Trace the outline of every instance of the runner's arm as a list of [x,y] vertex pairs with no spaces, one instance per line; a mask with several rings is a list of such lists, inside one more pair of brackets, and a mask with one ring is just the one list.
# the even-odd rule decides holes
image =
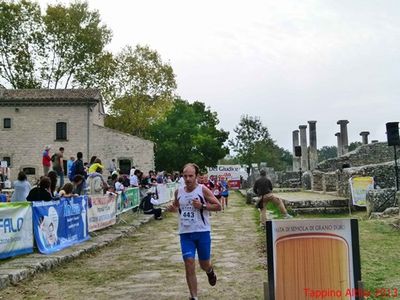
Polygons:
[[179,202],[177,198],[178,190],[176,190],[174,194],[174,199],[171,204],[166,207],[166,211],[173,212],[177,212],[179,207]]

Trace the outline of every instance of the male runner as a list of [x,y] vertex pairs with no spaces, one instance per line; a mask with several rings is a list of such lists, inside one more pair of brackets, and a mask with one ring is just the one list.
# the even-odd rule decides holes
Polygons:
[[212,266],[210,258],[211,252],[211,238],[210,234],[211,228],[209,220],[209,211],[220,211],[221,207],[220,203],[210,190],[196,181],[199,174],[199,167],[193,163],[187,163],[183,169],[183,175],[185,186],[178,189],[175,193],[175,199],[171,205],[166,209],[169,211],[179,211],[179,229],[181,248],[185,266],[186,279],[190,293],[190,299],[197,300],[197,279],[195,269],[195,255],[197,251],[201,269],[205,271],[208,277],[209,284],[212,286],[216,285],[217,278]]

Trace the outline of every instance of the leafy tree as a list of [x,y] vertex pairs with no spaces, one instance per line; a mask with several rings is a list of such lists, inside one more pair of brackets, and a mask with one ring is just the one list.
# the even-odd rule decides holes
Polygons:
[[334,158],[337,157],[337,147],[335,146],[323,146],[323,147],[317,150],[318,156],[318,161],[321,162],[330,158]]
[[[105,26],[100,24],[100,17],[98,11],[90,11],[86,2],[76,2],[67,6],[59,4],[47,7],[46,13],[42,16],[38,4],[24,0],[17,2],[0,1],[0,75],[6,84],[14,88],[61,88],[97,86],[93,79],[98,77],[96,71],[103,70],[112,65],[104,63],[109,56],[104,50],[105,45],[111,41],[111,31]],[[100,75],[104,77],[104,70]]]
[[41,19],[40,8],[38,4],[27,1],[21,1],[16,3],[12,2],[0,1],[0,76],[5,84],[9,84],[13,88],[36,88],[40,87],[40,80],[36,77],[37,69],[36,62],[40,51],[41,29]]
[[162,62],[160,55],[154,50],[147,47],[138,46],[134,49],[128,46],[116,57],[115,64],[115,75],[112,80],[112,87],[109,89],[111,97],[115,98],[110,107],[109,115],[106,119],[106,126],[132,134],[147,138],[148,136],[148,128],[157,120],[162,117],[173,106],[173,93],[176,88],[175,76],[172,68],[169,64]]
[[223,146],[228,137],[228,132],[216,128],[219,122],[216,112],[212,112],[201,102],[195,102],[191,104],[186,101],[180,99],[176,99],[172,109],[167,113],[165,118],[158,120],[151,128],[151,135],[156,144],[155,155],[155,160],[157,169],[166,170],[179,170],[185,164],[189,162],[194,162],[198,164],[200,168],[216,165],[219,159],[223,158],[228,152],[228,148]]
[[355,142],[351,142],[349,146],[349,151],[353,151],[354,150],[363,144],[361,143],[363,142],[358,142],[359,141]]
[[267,165],[276,169],[277,170],[283,170],[292,164],[292,156],[289,151],[283,149],[277,146],[274,140],[269,135],[268,128],[263,125],[259,118],[246,115],[241,117],[239,125],[235,127],[234,132],[236,133],[236,137],[228,142],[232,149],[237,153],[237,157],[241,163],[249,165],[253,163],[267,162]]

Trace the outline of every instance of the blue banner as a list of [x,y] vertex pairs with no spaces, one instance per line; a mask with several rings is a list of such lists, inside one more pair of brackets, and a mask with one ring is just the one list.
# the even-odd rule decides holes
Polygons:
[[88,204],[88,200],[87,196],[82,196],[71,198],[64,198],[58,201],[36,201],[32,203],[33,217],[33,225],[35,241],[40,252],[44,254],[50,254],[89,239],[87,218]]
[[15,202],[13,203],[0,203],[0,259],[11,257],[23,254],[32,253],[33,251],[32,217],[32,210],[29,202]]

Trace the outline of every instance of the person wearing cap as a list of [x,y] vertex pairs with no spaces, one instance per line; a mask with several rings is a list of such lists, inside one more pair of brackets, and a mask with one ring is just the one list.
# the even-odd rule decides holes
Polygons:
[[272,192],[273,189],[271,179],[267,178],[265,170],[260,170],[260,177],[256,181],[253,187],[254,193],[260,197],[257,203],[257,206],[260,210],[260,226],[265,228],[266,218],[266,207],[268,202],[272,202],[278,207],[284,218],[293,218],[287,211],[281,198],[275,196]]
[[154,214],[154,218],[157,220],[162,220],[161,214],[162,212],[161,208],[154,208],[154,205],[159,205],[160,203],[154,198],[155,194],[153,189],[151,188],[146,191],[146,195],[142,200],[143,204],[142,202],[143,210],[144,214]]
[[49,154],[50,148],[50,146],[48,145],[46,145],[42,154],[42,162],[44,174],[46,177],[48,173],[51,165],[51,158]]

